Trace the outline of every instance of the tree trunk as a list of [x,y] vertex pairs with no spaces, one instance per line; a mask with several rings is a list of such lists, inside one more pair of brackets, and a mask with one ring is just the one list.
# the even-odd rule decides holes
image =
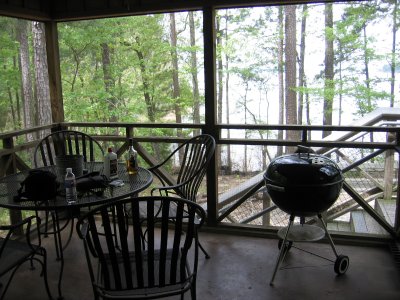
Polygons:
[[[179,68],[178,64],[177,45],[177,37],[175,17],[175,13],[170,13],[170,34],[171,46],[172,68],[173,90],[174,107],[176,123],[178,124],[182,123],[182,117],[180,99],[181,94],[180,90],[179,77]],[[182,136],[182,129],[177,129],[177,137]]]
[[363,32],[364,52],[364,62],[365,82],[367,93],[367,106],[369,110],[372,106],[370,92],[371,88],[370,84],[369,65],[369,60],[370,60],[368,52],[367,32],[366,31],[366,24],[363,24]]
[[[300,51],[299,64],[299,86],[300,88],[304,87],[305,75],[304,67],[305,59],[305,42],[306,32],[307,10],[307,4],[302,5],[302,12],[301,33]],[[298,124],[303,124],[303,120],[304,94],[301,90],[298,95]]]
[[[134,49],[138,57],[143,87],[143,92],[144,100],[146,105],[147,115],[150,123],[155,123],[156,117],[156,109],[155,104],[150,94],[150,86],[145,63],[143,53],[137,49]],[[156,157],[160,157],[160,150],[159,143],[152,143],[155,158]],[[137,38],[136,41],[139,45],[139,41]]]
[[[284,42],[284,35],[283,12],[283,6],[279,6],[278,11],[278,32],[279,36],[278,43],[278,73],[279,87],[278,91],[279,93],[278,97],[279,99],[278,124],[284,124],[284,96],[285,98],[284,91],[284,65],[283,56],[284,50],[283,52]],[[278,145],[277,150],[277,156],[281,156],[283,153],[283,147]],[[278,140],[283,140],[283,131],[279,129],[278,134]]]
[[[46,125],[52,123],[52,116],[50,99],[49,80],[47,61],[46,47],[45,43],[44,24],[39,22],[32,22],[32,32],[34,61],[35,77],[36,92],[37,104],[37,115],[38,125]],[[42,138],[50,132],[48,131],[40,131],[39,138]]]
[[[190,39],[191,52],[190,55],[192,83],[193,87],[192,86],[193,92],[193,123],[200,124],[200,105],[199,90],[197,73],[198,71],[197,64],[198,66],[196,47],[195,25],[194,18],[194,13],[191,11],[188,12],[189,17]],[[200,133],[199,129],[195,129],[193,134],[198,134]]]
[[217,83],[218,87],[217,98],[217,105],[218,109],[217,122],[220,123],[222,122],[222,110],[223,88],[223,70],[222,53],[221,48],[222,50],[222,30],[220,29],[221,25],[221,18],[220,16],[216,18],[216,36],[217,58]]
[[79,56],[76,50],[72,47],[70,47],[70,49],[73,55],[72,54],[75,63],[74,70],[71,82],[71,93],[73,93],[75,89],[75,85],[78,75],[79,70],[80,62]]
[[[33,117],[33,88],[31,78],[31,74],[29,58],[29,50],[27,33],[28,27],[27,29],[28,22],[19,18],[17,28],[17,38],[20,45],[19,53],[20,55],[21,77],[22,79],[22,90],[24,118],[24,122],[25,128],[29,128],[34,126]],[[33,137],[32,133],[27,133],[27,141],[32,141]]]
[[[230,60],[228,52],[225,52],[225,68],[226,72],[225,81],[225,95],[226,117],[226,123],[230,125],[230,115],[229,94],[229,60]],[[232,166],[231,149],[230,144],[226,145],[227,153],[227,171],[226,169],[227,174],[231,174],[232,172]],[[228,45],[228,25],[229,19],[228,10],[226,10],[225,16],[226,24],[224,32],[225,40],[225,41]],[[230,131],[228,128],[227,133],[227,138],[230,139]]]
[[339,77],[339,111],[338,115],[339,115],[338,125],[340,126],[342,123],[342,111],[343,93],[343,84],[342,65],[342,54],[343,56],[341,43],[339,40],[339,51],[338,49],[339,55],[339,67],[338,71]]
[[[17,89],[15,86],[14,91],[16,99],[17,120],[18,124],[18,128],[20,128],[22,121],[21,115],[22,115],[21,109],[21,105],[20,100],[18,87]],[[21,62],[17,57],[13,56],[13,66],[16,71],[17,69],[21,70],[20,63],[21,65]]]
[[[332,3],[326,3],[325,6],[325,62],[324,94],[323,117],[323,125],[332,125],[333,97],[334,99],[334,63],[333,40],[333,35],[332,31],[333,27],[333,18]],[[322,136],[323,138],[331,134],[331,131],[323,131]]]
[[[247,96],[249,89],[249,84],[247,80],[246,79],[245,86],[244,107],[245,113],[244,118],[244,124],[247,124],[247,117],[248,113],[247,102]],[[248,164],[247,160],[248,156],[247,157],[248,150],[248,146],[246,145],[244,145],[244,159],[243,170],[245,174],[247,173],[248,169]],[[245,137],[246,141],[248,137],[248,131],[249,130],[245,129]]]
[[[222,110],[223,104],[222,106],[223,94],[223,71],[222,50],[221,52],[222,46],[222,39],[223,33],[221,29],[221,16],[216,16],[216,37],[217,59],[217,121],[219,124],[222,123]],[[217,166],[217,170],[220,170],[221,166],[222,157],[221,152],[221,148],[217,146],[216,153],[217,160],[218,165]]]
[[[11,113],[12,122],[12,126],[14,130],[15,130],[19,129],[17,117],[17,113],[14,104],[13,89],[9,86],[6,87],[7,92],[7,96]],[[8,115],[8,113],[4,113],[0,115],[0,128],[2,128],[6,126]],[[7,73],[7,66],[6,61],[3,66],[5,73]]]
[[[7,91],[9,104],[10,106],[12,119],[13,129],[16,130],[18,129],[18,125],[16,113],[14,106],[13,99],[12,91],[10,87],[7,87]],[[6,115],[4,113],[3,116],[0,117],[0,120],[2,117],[6,117]],[[2,127],[5,125],[1,124],[1,128]]]
[[[297,109],[296,105],[297,101],[295,87],[296,89],[296,59],[297,55],[296,50],[296,6],[292,5],[289,5],[284,7],[285,13],[285,94],[286,124],[297,124]],[[297,140],[300,134],[296,131],[288,130],[286,133],[286,139],[290,141],[291,140]],[[294,147],[286,147],[286,153],[290,153],[294,151]]]
[[[371,92],[370,76],[369,71],[369,63],[370,59],[369,55],[367,37],[367,33],[366,28],[367,24],[365,22],[363,25],[363,32],[364,50],[364,54],[365,74],[365,81],[367,93],[367,106],[368,112],[371,111],[372,107]],[[374,136],[372,132],[370,134],[370,142],[373,142]],[[371,151],[372,153],[372,148]]]
[[110,114],[109,122],[118,122],[118,117],[115,112],[117,107],[116,99],[114,94],[115,84],[115,80],[111,70],[111,61],[110,48],[107,43],[101,43],[102,54],[102,58],[103,76],[105,90],[108,96],[107,102],[107,106]]
[[156,112],[154,101],[153,102],[149,92],[150,90],[150,86],[149,81],[147,77],[146,66],[144,62],[144,56],[142,52],[136,49],[134,49],[138,57],[139,61],[140,68],[143,87],[143,92],[144,98],[146,105],[147,113],[149,120],[149,121],[154,123],[156,119],[156,117],[155,110]]
[[398,6],[398,0],[394,0],[394,5],[392,15],[392,45],[391,62],[390,66],[391,70],[391,82],[390,107],[394,107],[395,99],[395,92],[396,70],[396,35],[398,28],[397,14]]

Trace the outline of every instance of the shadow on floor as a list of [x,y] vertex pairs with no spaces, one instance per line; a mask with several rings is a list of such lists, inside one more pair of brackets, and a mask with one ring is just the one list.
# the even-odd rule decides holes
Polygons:
[[[197,293],[197,299],[204,300],[227,300],[300,299],[364,299],[396,299],[400,299],[400,273],[388,248],[336,245],[338,252],[350,256],[350,266],[346,274],[342,276],[336,276],[332,262],[320,258],[295,248],[291,249],[284,263],[284,269],[278,271],[272,287],[269,283],[278,253],[277,240],[208,233],[201,233],[201,241],[211,256],[211,259],[205,259],[201,252],[198,270]],[[71,243],[65,251],[65,266],[63,284],[63,291],[64,299],[93,299],[82,243],[75,234]],[[17,300],[21,299],[42,300],[46,299],[43,281],[37,274],[31,274],[28,263],[20,268],[15,277],[4,300]],[[58,277],[59,263],[55,258],[53,241],[51,237],[44,239],[44,244],[49,253],[49,280],[52,293],[56,296]],[[328,244],[314,243],[302,243],[295,246],[330,259],[334,260],[334,254]],[[190,294],[186,294],[185,299],[190,299]],[[177,297],[169,299],[180,299]]]

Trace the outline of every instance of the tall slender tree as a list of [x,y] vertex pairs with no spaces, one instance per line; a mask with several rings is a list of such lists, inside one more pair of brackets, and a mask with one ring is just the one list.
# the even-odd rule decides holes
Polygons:
[[390,103],[390,107],[394,107],[395,99],[395,93],[396,73],[396,68],[397,64],[396,61],[397,33],[399,25],[398,14],[399,4],[398,0],[393,0],[392,19],[392,44],[391,59],[390,66],[391,74]]
[[[225,68],[226,72],[225,81],[225,99],[226,123],[230,125],[230,103],[229,90],[230,74],[229,70],[230,66],[230,59],[231,61],[230,55],[228,51],[225,51]],[[224,36],[226,45],[229,45],[229,41],[228,28],[230,19],[229,10],[225,10],[225,23]],[[232,162],[231,151],[231,147],[228,143],[228,145],[226,145],[227,153],[227,168],[226,172],[229,174],[233,173],[232,172]],[[230,130],[227,130],[227,137],[229,140],[230,136]]]
[[[216,50],[217,56],[216,68],[217,78],[217,122],[222,124],[223,96],[224,85],[223,78],[223,64],[222,57],[223,53],[222,49],[223,47],[222,40],[224,36],[223,31],[221,28],[221,25],[223,17],[221,14],[218,14],[216,18],[216,46],[217,52]],[[216,168],[220,169],[221,165],[222,158],[221,153],[221,147],[217,147],[215,155],[217,158],[218,167]]]
[[302,89],[298,94],[298,123],[301,124],[303,123],[304,97],[304,93],[302,88],[305,86],[305,67],[304,69],[305,61],[305,51],[306,47],[305,43],[306,39],[306,32],[307,14],[308,16],[307,7],[308,9],[307,4],[302,5],[301,24],[301,31],[300,35],[301,39],[300,43],[299,66],[299,83],[298,88]]
[[[193,11],[189,11],[188,14],[189,18],[190,38],[190,72],[192,80],[193,102],[193,123],[199,124],[201,122],[200,117],[200,95],[199,91],[198,72],[198,63],[196,45],[196,31],[195,20]],[[199,134],[198,129],[194,134]]]
[[[325,3],[325,43],[324,74],[324,93],[323,116],[323,125],[332,125],[333,100],[334,98],[334,53],[333,44],[334,40],[333,27],[333,12],[332,3]],[[329,131],[324,131],[322,135],[325,137],[332,133]]]
[[[34,114],[33,91],[32,77],[29,58],[28,30],[28,22],[24,20],[20,19],[17,25],[17,38],[20,45],[19,53],[21,70],[22,85],[21,86],[23,98],[24,116],[24,122],[25,128],[29,128],[34,126]],[[27,140],[29,141],[33,140],[33,136],[31,133],[27,133]]]
[[[279,5],[278,10],[278,39],[277,52],[278,60],[277,58],[278,66],[278,96],[279,100],[278,111],[278,123],[283,125],[284,121],[285,94],[284,85],[284,16],[283,7]],[[283,147],[278,145],[277,150],[277,156],[281,156],[283,153]],[[283,141],[283,132],[281,129],[278,133],[278,139]]]
[[[46,125],[52,123],[52,119],[50,97],[49,83],[49,79],[47,63],[47,58],[45,41],[44,24],[40,22],[32,22],[32,29],[33,51],[34,64],[36,93],[36,108],[37,125]],[[44,131],[40,131],[40,138],[44,137],[48,132]]]
[[[169,13],[170,21],[170,34],[171,48],[172,70],[172,97],[174,101],[175,119],[176,123],[182,123],[181,100],[181,92],[179,80],[179,66],[178,62],[177,43],[177,31],[176,26],[175,13]],[[177,128],[177,136],[182,136],[182,130]]]
[[[285,17],[285,102],[286,120],[286,124],[297,124],[297,114],[296,81],[296,73],[297,75],[296,60],[297,55],[296,48],[296,5],[288,5],[284,7]],[[286,133],[286,140],[293,140],[298,139],[299,135],[297,131],[288,130]],[[290,147],[287,147],[286,152],[292,152],[294,148]]]

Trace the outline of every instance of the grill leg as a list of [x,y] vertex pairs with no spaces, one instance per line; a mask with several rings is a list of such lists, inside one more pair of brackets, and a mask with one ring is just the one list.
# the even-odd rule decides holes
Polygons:
[[294,221],[294,216],[292,215],[291,214],[289,222],[285,235],[277,260],[272,277],[270,281],[270,285],[273,285],[273,282],[277,272],[287,252],[287,250],[286,243],[288,234],[292,225]]
[[322,224],[324,229],[329,242],[331,246],[336,257],[338,257],[338,254],[333,241],[328,231],[325,223],[323,219],[321,214],[318,214],[318,218],[320,219],[321,223]]

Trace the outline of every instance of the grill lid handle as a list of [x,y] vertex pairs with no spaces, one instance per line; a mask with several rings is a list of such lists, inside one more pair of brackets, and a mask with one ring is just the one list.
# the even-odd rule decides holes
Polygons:
[[280,192],[285,192],[285,188],[280,186],[270,184],[266,184],[266,187],[272,190],[274,190]]

